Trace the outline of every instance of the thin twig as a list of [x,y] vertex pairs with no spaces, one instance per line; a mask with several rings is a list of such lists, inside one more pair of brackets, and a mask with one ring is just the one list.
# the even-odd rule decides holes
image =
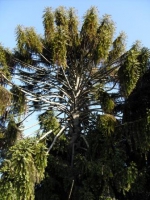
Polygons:
[[23,123],[21,122],[23,122],[31,115],[36,111],[34,109],[30,114],[26,116],[23,120],[17,123],[19,125]]
[[74,180],[73,179],[72,183],[69,195],[68,200],[72,197],[71,196],[74,184]]
[[23,129],[19,129],[22,131],[24,131],[33,127],[39,124],[41,122],[37,122],[39,123],[36,123]]
[[85,137],[83,136],[85,135],[81,135],[81,136],[83,139],[88,148],[89,148],[89,145]]

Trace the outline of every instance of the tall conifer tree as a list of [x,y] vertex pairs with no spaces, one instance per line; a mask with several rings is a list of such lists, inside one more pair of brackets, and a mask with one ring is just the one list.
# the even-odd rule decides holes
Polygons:
[[[124,198],[125,193],[131,189],[131,185],[136,181],[138,170],[136,164],[132,158],[127,164],[127,147],[124,143],[121,148],[121,141],[125,141],[132,148],[132,141],[129,136],[131,133],[131,121],[125,126],[126,121],[124,111],[127,108],[123,106],[128,100],[138,81],[148,69],[149,50],[141,47],[138,42],[134,44],[130,50],[125,51],[125,33],[120,33],[118,37],[114,38],[115,28],[114,23],[109,15],[105,15],[99,20],[97,8],[91,7],[84,16],[82,25],[80,25],[74,9],[67,9],[62,6],[53,11],[52,8],[46,8],[43,15],[44,36],[37,35],[34,28],[18,26],[16,32],[17,48],[11,53],[0,47],[0,67],[1,82],[9,84],[12,90],[8,91],[1,85],[0,90],[4,94],[0,96],[0,102],[4,102],[0,108],[0,113],[2,117],[4,112],[8,107],[13,117],[9,122],[7,129],[2,135],[6,142],[9,150],[7,155],[8,161],[3,162],[1,183],[6,183],[0,187],[3,199],[34,199],[34,186],[40,182],[44,176],[44,170],[47,164],[47,155],[51,152],[47,169],[47,175],[55,167],[53,175],[66,184],[62,192],[60,197],[53,188],[54,180],[52,185],[48,175],[44,182],[37,186],[37,191],[44,191],[47,179],[51,186],[50,193],[54,192],[50,198],[48,190],[43,194],[38,193],[37,199],[60,199],[64,198],[81,199],[106,199],[108,196],[113,197]],[[42,111],[39,120],[43,134],[35,138],[25,139],[21,137],[20,127],[23,121],[15,122],[16,116],[25,112],[28,109],[28,115],[37,111]],[[10,79],[11,73],[8,73],[13,65],[13,78],[19,79],[20,84],[15,83]],[[93,176],[99,177],[96,182],[96,187],[94,187]],[[54,172],[58,166],[60,170],[60,176]],[[146,153],[149,149],[144,149],[142,153]],[[8,99],[7,104],[5,103],[4,98]],[[52,169],[49,169],[51,163],[53,165]],[[128,167],[123,171],[125,164]],[[56,158],[59,163],[54,163]],[[68,175],[64,172],[68,169]],[[143,132],[148,134],[147,129]],[[102,155],[98,156],[101,150]],[[30,166],[33,169],[31,174]],[[120,174],[120,178],[117,172],[118,170]],[[80,193],[76,190],[80,188]],[[140,127],[148,127],[144,125]],[[65,173],[61,174],[61,170]],[[113,156],[114,160],[110,157]]]

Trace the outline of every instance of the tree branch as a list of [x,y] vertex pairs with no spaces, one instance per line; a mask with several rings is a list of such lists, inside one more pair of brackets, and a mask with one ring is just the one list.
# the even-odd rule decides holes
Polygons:
[[53,130],[51,130],[47,132],[43,135],[42,134],[42,138],[41,136],[40,138],[37,142],[37,143],[45,138],[45,137],[53,132]]
[[59,137],[66,127],[67,126],[63,126],[61,130],[59,132],[55,137],[47,152],[48,154],[54,145],[58,137]]

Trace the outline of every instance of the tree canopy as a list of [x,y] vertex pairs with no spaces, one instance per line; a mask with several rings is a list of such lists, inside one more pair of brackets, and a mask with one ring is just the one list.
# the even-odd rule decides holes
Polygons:
[[[17,45],[12,52],[0,45],[0,117],[0,148],[1,158],[0,199],[15,200],[29,200],[33,199],[40,200],[60,200],[67,199],[78,200],[127,199],[149,199],[150,192],[148,186],[149,176],[150,122],[149,81],[149,67],[150,51],[146,47],[142,47],[138,41],[127,51],[125,47],[125,33],[122,32],[115,38],[115,26],[110,15],[104,15],[100,19],[96,7],[91,7],[84,15],[82,24],[80,24],[74,8],[67,9],[62,6],[54,10],[50,8],[44,9],[43,19],[44,35],[38,35],[33,27],[27,27],[17,26],[16,31],[16,37]],[[30,115],[40,111],[38,118],[40,129],[34,137],[25,138],[23,122]]]

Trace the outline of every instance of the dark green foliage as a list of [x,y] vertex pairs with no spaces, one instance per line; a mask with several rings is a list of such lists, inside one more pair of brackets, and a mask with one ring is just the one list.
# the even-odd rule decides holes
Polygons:
[[0,86],[0,115],[4,115],[5,111],[6,113],[7,107],[11,105],[12,94],[6,89],[2,86]]
[[[75,155],[74,164],[73,168],[69,165],[66,149],[66,143],[59,140],[49,157],[48,167],[46,169],[46,178],[40,185],[36,187],[36,199],[53,200],[57,199],[62,200],[68,198],[72,183],[74,181],[71,197],[72,200],[77,199],[88,199],[92,200],[99,199],[115,198],[119,200],[126,200],[137,199],[141,197],[146,200],[149,193],[149,190],[147,186],[149,178],[149,156],[148,149],[150,148],[145,146],[149,143],[141,134],[141,138],[136,138],[136,134],[134,137],[135,142],[132,140],[133,132],[137,133],[142,131],[146,133],[149,129],[149,125],[146,126],[144,121],[139,124],[140,129],[137,129],[137,124],[133,124],[127,123],[126,125],[118,126],[113,130],[111,135],[105,134],[102,128],[90,132],[86,138],[89,146],[87,150],[77,147]],[[134,145],[136,141],[137,146]]]
[[115,105],[114,99],[110,97],[112,96],[108,95],[110,94],[104,91],[99,91],[101,92],[97,92],[96,97],[97,95],[97,99],[99,99],[101,104],[101,106],[103,110],[105,113],[110,113],[108,114],[112,113],[113,109],[114,109]]
[[39,183],[44,177],[44,174],[45,168],[47,164],[47,155],[45,146],[41,143],[36,143],[36,141],[31,139],[26,139],[28,140],[23,140],[18,142],[17,144],[10,148],[7,154],[7,158],[3,163],[2,167],[0,171],[2,175],[0,182],[0,199],[7,200],[22,200],[27,199],[25,200],[30,200],[34,199],[34,189],[35,183]]
[[55,134],[58,133],[59,129],[60,131],[60,125],[58,121],[54,115],[53,111],[47,111],[45,112],[39,116],[40,126],[41,124],[41,130],[45,131],[43,132],[48,132],[49,130],[53,130],[54,135]]
[[129,97],[126,101],[126,104],[124,112],[124,121],[132,121],[136,120],[141,119],[146,116],[147,112],[150,108],[150,100],[149,102],[150,94],[149,90],[150,84],[150,71],[148,70],[139,80],[135,88]]
[[12,54],[13,53],[8,50],[9,49],[4,48],[0,43],[0,83],[2,84],[6,84],[6,80],[5,79],[2,75],[6,76],[9,80],[10,79],[10,75],[14,72],[15,67],[14,67],[15,65]]
[[11,119],[9,122],[5,135],[6,142],[8,146],[9,148],[9,146],[13,146],[16,142],[18,140],[21,138],[21,131],[20,131],[18,126],[14,120],[15,119]]
[[12,107],[14,113],[25,113],[26,109],[26,99],[25,95],[20,89],[15,86],[13,86],[11,90],[11,91],[13,95],[12,101],[13,105],[13,109]]
[[129,96],[135,87],[137,82],[142,75],[146,72],[148,66],[149,60],[150,52],[148,49],[140,47],[138,42],[124,55],[125,57],[125,58],[118,72],[120,83],[120,88],[122,93],[127,97]]

